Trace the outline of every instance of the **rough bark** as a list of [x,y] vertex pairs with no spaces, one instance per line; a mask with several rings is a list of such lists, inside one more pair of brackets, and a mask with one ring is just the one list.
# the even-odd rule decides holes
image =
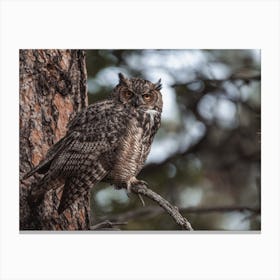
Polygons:
[[[20,160],[20,179],[28,171],[38,164],[52,145],[65,135],[68,122],[75,114],[87,105],[85,52],[77,50],[20,50],[19,54],[20,64]],[[35,207],[28,203],[28,197],[31,187],[36,187],[36,182],[41,175],[36,175],[24,180],[20,180],[20,230],[85,230],[89,229],[89,204],[82,201],[77,203],[60,215],[56,212],[61,194],[61,187],[54,191],[50,191],[45,195],[45,199],[41,205]]]

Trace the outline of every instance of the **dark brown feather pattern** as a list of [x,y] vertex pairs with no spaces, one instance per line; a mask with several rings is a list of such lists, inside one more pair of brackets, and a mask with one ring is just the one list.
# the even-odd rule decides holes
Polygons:
[[[127,186],[138,181],[136,177],[141,170],[149,153],[154,136],[160,125],[160,119],[162,107],[162,98],[159,90],[162,86],[159,82],[155,84],[139,78],[128,79],[121,75],[119,84],[114,89],[110,98],[93,104],[86,109],[78,113],[74,119],[69,123],[67,135],[50,148],[44,160],[36,167],[23,177],[27,178],[37,172],[45,174],[33,189],[31,195],[35,199],[51,189],[58,187],[54,182],[64,183],[63,193],[58,211],[61,213],[78,199],[83,196],[97,183],[102,180],[118,186]],[[128,90],[130,94],[123,94]]]

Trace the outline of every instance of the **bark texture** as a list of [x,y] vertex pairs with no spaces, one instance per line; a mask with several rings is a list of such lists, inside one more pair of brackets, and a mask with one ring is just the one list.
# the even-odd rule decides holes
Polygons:
[[[65,135],[68,122],[78,111],[87,106],[86,74],[85,55],[84,51],[76,50],[20,50],[19,56],[20,62],[20,158],[20,178],[38,164],[52,145]],[[60,215],[57,212],[59,201],[62,191],[61,187],[54,191],[49,191],[45,196],[43,203],[35,207],[28,203],[28,196],[31,188],[36,186],[36,182],[41,175],[37,174],[25,180],[20,180],[20,230],[85,230],[89,229],[89,203],[82,201],[77,203]]]

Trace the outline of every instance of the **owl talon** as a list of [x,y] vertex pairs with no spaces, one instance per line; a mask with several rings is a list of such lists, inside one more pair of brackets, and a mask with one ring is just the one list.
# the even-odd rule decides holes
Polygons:
[[142,196],[140,195],[142,194],[138,194],[139,199],[141,202],[143,207],[147,206],[145,204],[145,202]]
[[[138,180],[136,179],[135,181],[127,183],[127,189],[126,187],[127,192],[126,192],[129,199],[131,196],[131,187],[132,183],[134,185],[142,185],[140,184],[147,186],[147,183],[144,181]],[[139,193],[138,196],[143,206],[144,207],[145,207],[145,203],[141,195]]]
[[148,184],[146,181],[142,180],[136,180],[138,181],[133,184],[136,185],[140,185],[138,186],[145,185],[147,188]]

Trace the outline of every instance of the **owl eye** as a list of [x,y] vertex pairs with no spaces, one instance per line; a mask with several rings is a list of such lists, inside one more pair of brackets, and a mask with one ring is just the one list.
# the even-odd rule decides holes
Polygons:
[[144,101],[148,102],[151,101],[152,97],[150,94],[144,94],[143,97]]
[[124,93],[124,97],[127,99],[130,99],[132,97],[133,93],[129,91],[127,91]]

